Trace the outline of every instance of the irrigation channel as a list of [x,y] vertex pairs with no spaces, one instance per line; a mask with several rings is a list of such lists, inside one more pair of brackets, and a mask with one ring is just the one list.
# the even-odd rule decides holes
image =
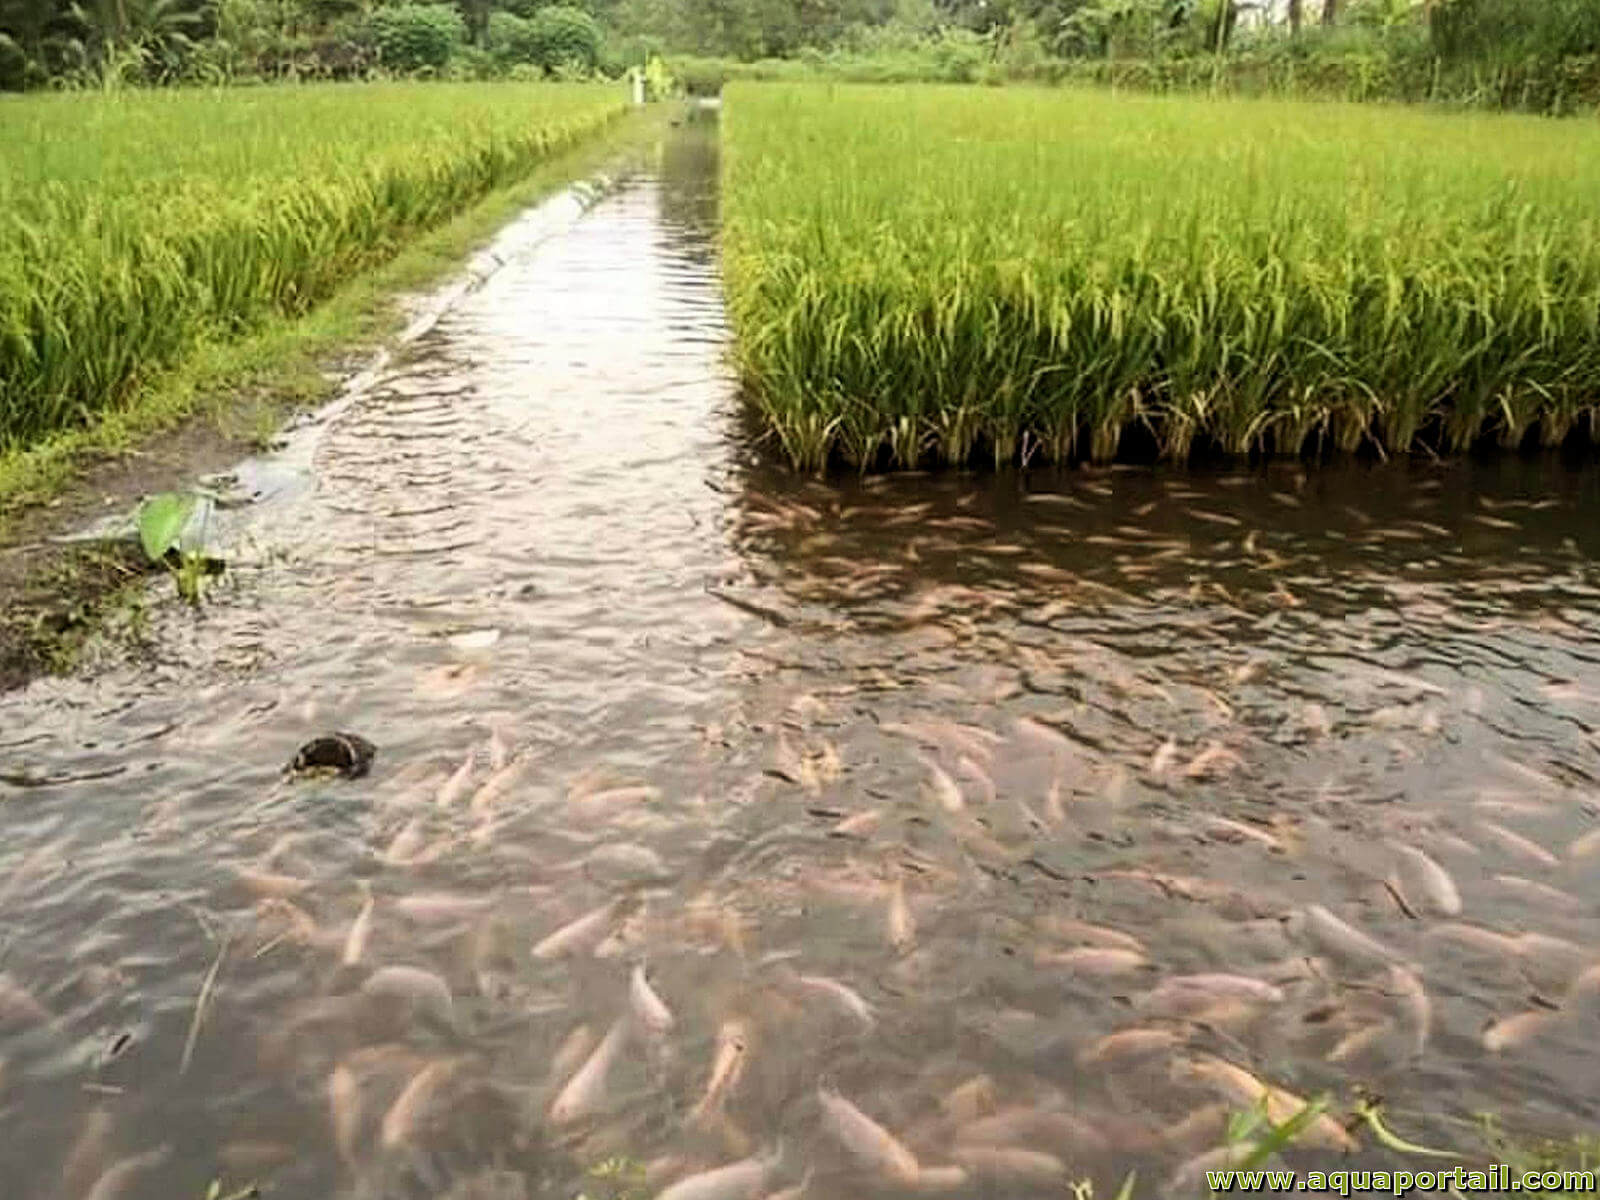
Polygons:
[[[805,1196],[1058,1196],[1085,1177],[1106,1197],[1137,1167],[1140,1196],[1202,1193],[1174,1174],[1224,1143],[1222,1114],[1253,1091],[1233,1067],[1294,1096],[1332,1099],[1297,1165],[1421,1166],[1336,1123],[1368,1088],[1397,1134],[1428,1147],[1470,1147],[1478,1111],[1547,1135],[1594,1128],[1600,1109],[1592,1052],[1600,1009],[1600,825],[1596,471],[1550,458],[1431,464],[805,479],[754,453],[740,428],[715,278],[715,126],[693,121],[674,133],[660,160],[498,270],[300,444],[312,472],[239,520],[231,582],[197,618],[168,604],[154,617],[160,665],[37,684],[0,701],[0,1191],[23,1200],[200,1200],[213,1178],[283,1197],[645,1197],[729,1162],[743,1172],[680,1185],[672,1200],[771,1194],[807,1180]],[[297,746],[330,729],[360,732],[379,748],[360,780],[285,778]]]

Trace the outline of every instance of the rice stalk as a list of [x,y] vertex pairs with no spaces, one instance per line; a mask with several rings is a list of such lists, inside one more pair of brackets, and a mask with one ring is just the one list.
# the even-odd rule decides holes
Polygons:
[[201,340],[236,336],[273,315],[302,315],[355,273],[393,254],[409,233],[432,226],[555,154],[596,133],[626,108],[621,90],[601,85],[384,85],[268,87],[212,93],[190,91],[30,96],[0,101],[0,106],[0,352],[0,444],[24,443],[113,407],[141,380],[182,358]]
[[1600,130],[1586,123],[1287,101],[1147,97],[1061,90],[737,84],[727,89],[724,114],[723,269],[741,382],[761,419],[797,467],[816,470],[835,460],[861,468],[1115,456],[1136,429],[1170,460],[1211,448],[1236,454],[1465,448],[1481,440],[1558,443],[1591,427],[1582,418],[1600,403]]

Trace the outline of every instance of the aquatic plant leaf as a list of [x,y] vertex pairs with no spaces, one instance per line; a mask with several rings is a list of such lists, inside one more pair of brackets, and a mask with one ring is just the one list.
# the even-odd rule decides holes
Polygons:
[[1280,1123],[1274,1123],[1266,1113],[1266,1099],[1262,1100],[1262,1116],[1268,1130],[1256,1143],[1253,1149],[1238,1165],[1238,1170],[1250,1170],[1258,1167],[1287,1147],[1328,1108],[1327,1097],[1317,1097],[1306,1103],[1301,1109]]
[[186,555],[203,555],[207,548],[211,517],[215,509],[215,501],[209,493],[197,490],[191,494],[194,501],[187,519],[179,534],[178,549]]
[[160,562],[170,550],[177,546],[198,502],[198,498],[190,493],[161,493],[145,500],[139,508],[137,522],[142,547],[148,559],[153,562]]
[[1380,1119],[1381,1105],[1364,1102],[1357,1110],[1358,1115],[1366,1122],[1381,1143],[1391,1149],[1401,1153],[1418,1156],[1449,1158],[1458,1158],[1462,1156],[1454,1152],[1424,1147],[1401,1138],[1390,1130]]

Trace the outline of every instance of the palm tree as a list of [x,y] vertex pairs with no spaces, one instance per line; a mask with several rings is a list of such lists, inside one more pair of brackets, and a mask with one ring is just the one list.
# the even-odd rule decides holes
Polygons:
[[92,39],[100,45],[124,49],[140,49],[152,53],[171,48],[185,48],[193,42],[192,34],[202,23],[199,13],[184,6],[184,0],[93,0],[92,7],[86,10],[81,3],[73,3],[72,13],[88,30]]

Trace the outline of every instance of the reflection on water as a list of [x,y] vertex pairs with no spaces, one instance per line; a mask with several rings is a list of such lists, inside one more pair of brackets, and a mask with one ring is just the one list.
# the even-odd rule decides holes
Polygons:
[[[1395,1128],[1419,1143],[1464,1144],[1471,1113],[1497,1110],[1546,1132],[1594,1124],[1600,1093],[1585,1055],[1600,1015],[1595,903],[1597,640],[1593,470],[1548,460],[1245,472],[1081,471],[1043,478],[949,476],[811,482],[762,464],[738,438],[715,280],[715,134],[694,124],[673,134],[658,162],[562,236],[513,262],[451,312],[323,435],[315,490],[259,514],[233,589],[198,619],[166,612],[162,664],[93,681],[46,683],[0,702],[0,1009],[0,1171],[22,1197],[201,1198],[213,1177],[293,1197],[756,1196],[1060,1196],[1064,1178],[1094,1177],[1104,1195],[1137,1166],[1144,1195],[1191,1194],[1195,1157],[1219,1147],[1228,1106],[1328,1092],[1345,1113],[1362,1086],[1382,1095]],[[356,782],[289,782],[279,771],[303,740],[332,728],[358,731],[380,746],[374,773]],[[1313,1127],[1296,1162],[1334,1164],[1351,1138],[1331,1119]],[[1362,1166],[1390,1157],[1358,1130]]]

